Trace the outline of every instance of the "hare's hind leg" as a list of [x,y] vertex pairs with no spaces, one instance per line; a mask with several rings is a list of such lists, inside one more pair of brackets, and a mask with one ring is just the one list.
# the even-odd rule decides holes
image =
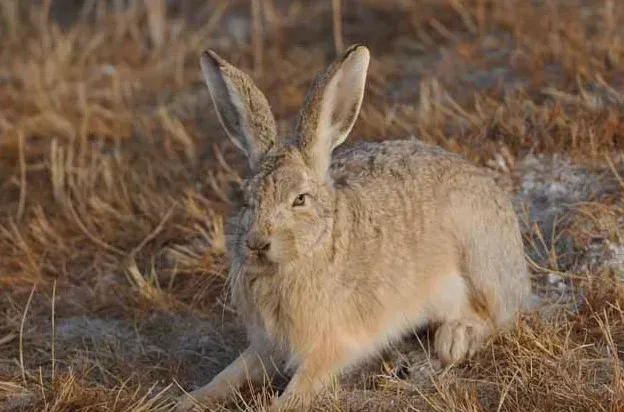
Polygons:
[[460,239],[459,248],[462,252],[457,268],[459,273],[452,281],[452,288],[457,294],[456,304],[448,303],[447,308],[437,308],[438,319],[442,324],[436,334],[435,347],[441,360],[448,363],[457,362],[467,355],[472,355],[481,345],[484,340],[497,329],[510,324],[516,314],[525,307],[530,296],[530,282],[524,258],[523,244],[516,216],[511,204],[500,191],[482,187],[480,184],[467,184],[464,191],[459,191],[452,198],[447,212],[451,219],[451,228],[454,239]]
[[183,395],[178,404],[177,408],[178,412],[189,411],[197,404],[201,404],[204,402],[221,400],[233,391],[237,390],[246,382],[256,382],[261,380],[265,376],[269,377],[274,374],[276,369],[273,361],[270,356],[270,351],[260,349],[250,346],[235,360],[206,385],[188,394]]
[[480,302],[473,297],[469,283],[465,276],[454,274],[447,277],[441,291],[435,294],[435,302],[431,308],[432,312],[431,321],[441,324],[435,332],[434,349],[442,364],[446,365],[459,362],[464,359],[473,355],[479,348],[486,337],[492,333],[492,327],[488,311],[481,307]]

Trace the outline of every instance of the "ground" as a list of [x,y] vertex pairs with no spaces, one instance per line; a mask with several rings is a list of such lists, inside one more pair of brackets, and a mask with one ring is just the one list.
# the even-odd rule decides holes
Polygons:
[[[209,380],[245,347],[245,337],[223,289],[228,266],[224,254],[223,220],[231,210],[234,193],[246,171],[244,159],[222,132],[201,78],[198,56],[208,46],[251,74],[270,99],[282,133],[288,133],[312,77],[336,55],[336,43],[365,43],[373,56],[363,110],[349,141],[416,137],[466,156],[473,162],[494,171],[513,198],[520,219],[533,283],[535,304],[510,331],[493,337],[473,360],[442,371],[431,354],[428,331],[423,331],[350,373],[314,407],[320,411],[624,411],[624,121],[624,33],[624,6],[617,1],[343,0],[341,10],[342,36],[333,32],[331,0],[199,1],[0,1],[0,411],[170,411],[178,395]],[[256,388],[223,405],[223,410],[249,410],[263,406],[285,378],[272,387]]]

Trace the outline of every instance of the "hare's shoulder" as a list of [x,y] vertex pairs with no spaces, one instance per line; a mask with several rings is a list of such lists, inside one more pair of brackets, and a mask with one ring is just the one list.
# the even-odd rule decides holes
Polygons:
[[335,182],[347,184],[352,183],[362,183],[380,180],[397,179],[401,180],[416,179],[420,176],[438,174],[444,170],[470,167],[463,157],[449,152],[437,146],[430,145],[413,138],[405,140],[388,140],[380,142],[361,142],[336,152],[332,160],[331,174]]

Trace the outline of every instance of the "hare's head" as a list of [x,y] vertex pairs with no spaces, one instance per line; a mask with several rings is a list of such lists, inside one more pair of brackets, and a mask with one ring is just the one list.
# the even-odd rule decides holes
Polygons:
[[369,53],[365,46],[352,46],[324,72],[318,76],[308,93],[293,135],[282,138],[277,137],[275,121],[266,98],[253,83],[251,78],[225,61],[212,51],[206,51],[201,58],[202,70],[220,121],[230,139],[248,158],[252,173],[243,186],[244,205],[237,216],[233,238],[234,253],[257,264],[286,263],[327,243],[333,225],[335,201],[329,170],[331,152],[346,139],[358,116],[364,92]]

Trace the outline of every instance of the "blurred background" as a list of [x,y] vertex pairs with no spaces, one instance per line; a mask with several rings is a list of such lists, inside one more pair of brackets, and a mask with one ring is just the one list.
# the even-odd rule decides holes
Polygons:
[[[0,0],[0,411],[168,411],[179,394],[209,380],[245,347],[245,337],[227,300],[223,223],[234,207],[238,187],[247,172],[245,160],[222,132],[200,73],[199,54],[208,47],[251,75],[268,97],[283,136],[289,133],[312,78],[351,43],[367,44],[372,56],[363,110],[349,141],[416,137],[462,155],[493,172],[512,197],[521,221],[538,311],[522,317],[516,330],[494,339],[474,361],[439,374],[428,355],[428,334],[409,339],[344,379],[342,388],[318,405],[318,410],[547,411],[624,410],[623,358],[624,354],[624,203],[624,127],[622,121],[624,98],[624,6],[616,0],[110,0]],[[222,407],[226,410],[245,410],[262,405],[283,382],[271,388],[246,394]]]

